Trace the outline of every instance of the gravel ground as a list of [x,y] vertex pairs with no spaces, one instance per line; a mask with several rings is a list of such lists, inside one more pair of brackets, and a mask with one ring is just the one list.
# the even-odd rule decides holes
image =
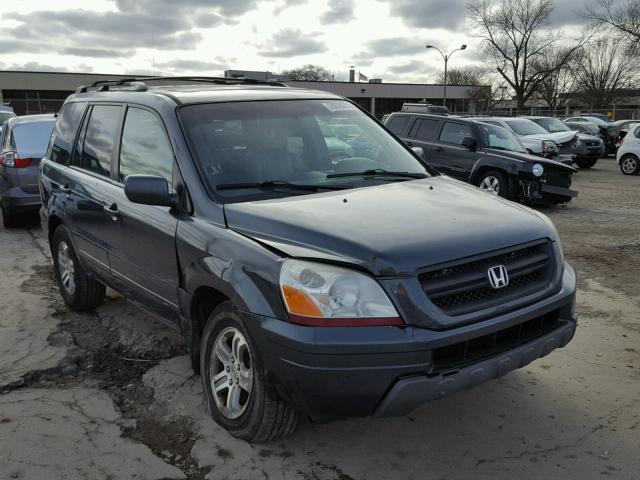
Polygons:
[[640,479],[640,294],[640,177],[623,177],[612,159],[603,159],[595,168],[575,174],[574,185],[581,194],[568,205],[545,210],[555,223],[563,240],[565,255],[578,270],[580,326],[575,338],[567,347],[505,377],[424,406],[405,418],[344,420],[323,424],[302,423],[292,437],[273,444],[252,445],[233,439],[209,419],[203,407],[200,379],[192,374],[178,335],[111,292],[105,304],[92,313],[78,314],[66,310],[54,284],[46,243],[38,226],[7,231],[0,229],[0,418],[0,479],[121,479],[212,478],[333,480],[402,478],[479,479],[601,478]]

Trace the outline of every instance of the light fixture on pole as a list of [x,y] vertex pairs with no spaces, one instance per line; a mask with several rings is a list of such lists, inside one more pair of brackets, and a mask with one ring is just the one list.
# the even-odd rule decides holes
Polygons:
[[444,60],[444,85],[443,102],[443,106],[446,106],[447,84],[447,75],[448,61],[452,54],[457,51],[466,49],[468,45],[464,44],[460,46],[462,47],[452,50],[447,56],[437,47],[432,45],[426,45],[426,49],[434,49],[440,53]]

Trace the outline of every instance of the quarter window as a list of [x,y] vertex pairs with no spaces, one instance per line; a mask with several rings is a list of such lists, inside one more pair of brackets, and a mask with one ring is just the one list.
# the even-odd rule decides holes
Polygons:
[[412,117],[406,116],[397,116],[393,117],[389,123],[388,127],[395,135],[401,136],[404,132],[411,118]]
[[138,108],[128,108],[123,131],[120,155],[119,180],[124,181],[128,175],[151,175],[165,177],[171,186],[172,181],[173,161],[173,153],[163,126],[158,117],[149,111]]
[[110,168],[122,110],[121,106],[103,105],[97,105],[92,108],[90,119],[87,126],[84,144],[79,167],[106,177],[110,177]]
[[466,125],[455,123],[446,122],[440,135],[440,141],[446,143],[461,145],[464,138],[473,136],[470,130]]
[[50,140],[48,158],[53,161],[65,165],[69,165],[74,140],[86,105],[83,101],[76,103],[68,103],[64,105],[59,115]]

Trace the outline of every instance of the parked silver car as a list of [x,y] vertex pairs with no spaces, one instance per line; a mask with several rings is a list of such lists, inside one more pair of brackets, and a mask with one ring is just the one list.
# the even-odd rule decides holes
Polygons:
[[32,116],[14,117],[6,121],[0,138],[0,203],[3,214],[4,226],[8,228],[14,227],[19,223],[21,214],[33,210],[37,210],[41,205],[37,178],[40,161],[46,154],[48,145],[55,122],[54,115],[34,115]]
[[573,161],[581,168],[590,168],[594,166],[599,158],[606,154],[606,150],[605,145],[601,138],[593,135],[582,133],[569,126],[559,119],[552,117],[541,117],[527,117],[550,133],[562,133],[566,134],[575,133],[577,134],[573,143],[569,144],[561,154],[568,154],[572,155]]

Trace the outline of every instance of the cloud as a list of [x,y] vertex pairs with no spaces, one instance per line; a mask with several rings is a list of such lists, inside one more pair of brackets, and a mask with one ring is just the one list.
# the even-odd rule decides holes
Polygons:
[[162,70],[167,70],[173,73],[183,73],[200,74],[214,71],[219,73],[223,70],[227,69],[229,64],[222,59],[218,62],[210,62],[197,60],[181,59],[177,59],[166,62],[156,63],[156,67]]
[[276,6],[273,11],[274,16],[278,16],[279,15],[284,11],[292,7],[303,5],[307,3],[307,0],[284,0],[281,4]]
[[392,74],[397,75],[411,73],[415,73],[419,75],[422,72],[434,70],[430,66],[421,61],[413,60],[402,64],[391,66],[386,70]]
[[422,38],[394,37],[371,40],[365,43],[365,49],[356,54],[351,57],[354,63],[363,66],[367,66],[372,64],[374,60],[382,58],[394,57],[413,56],[425,53],[425,47],[428,42]]
[[59,53],[67,55],[95,58],[113,58],[130,57],[135,54],[135,50],[118,50],[95,48],[73,47],[64,47],[59,50]]
[[119,10],[126,13],[133,13],[149,15],[157,14],[157,12],[168,12],[172,16],[178,16],[182,13],[186,14],[191,13],[195,10],[201,10],[205,9],[209,11],[214,10],[224,17],[232,17],[239,16],[254,9],[258,3],[257,0],[180,0],[177,2],[174,0],[116,0],[116,4]]
[[5,70],[14,71],[54,72],[67,72],[71,71],[68,68],[59,66],[54,66],[31,61],[23,64],[11,63],[13,64],[7,64],[0,62],[0,67]]
[[262,50],[257,53],[264,57],[268,57],[287,58],[325,52],[329,49],[323,42],[312,37],[320,35],[318,32],[314,32],[306,34],[299,30],[287,29],[283,29],[273,35],[271,39],[262,46]]
[[195,25],[200,28],[210,28],[218,25],[223,22],[223,18],[219,15],[212,13],[208,12],[204,12],[196,16],[194,20]]
[[401,17],[407,25],[418,28],[441,28],[452,30],[460,27],[465,22],[466,8],[467,0],[429,0],[427,3],[423,0],[387,0],[391,6],[390,13],[394,16]]
[[354,12],[355,8],[355,0],[329,0],[328,5],[329,9],[319,17],[322,24],[328,24],[347,23],[355,18]]

